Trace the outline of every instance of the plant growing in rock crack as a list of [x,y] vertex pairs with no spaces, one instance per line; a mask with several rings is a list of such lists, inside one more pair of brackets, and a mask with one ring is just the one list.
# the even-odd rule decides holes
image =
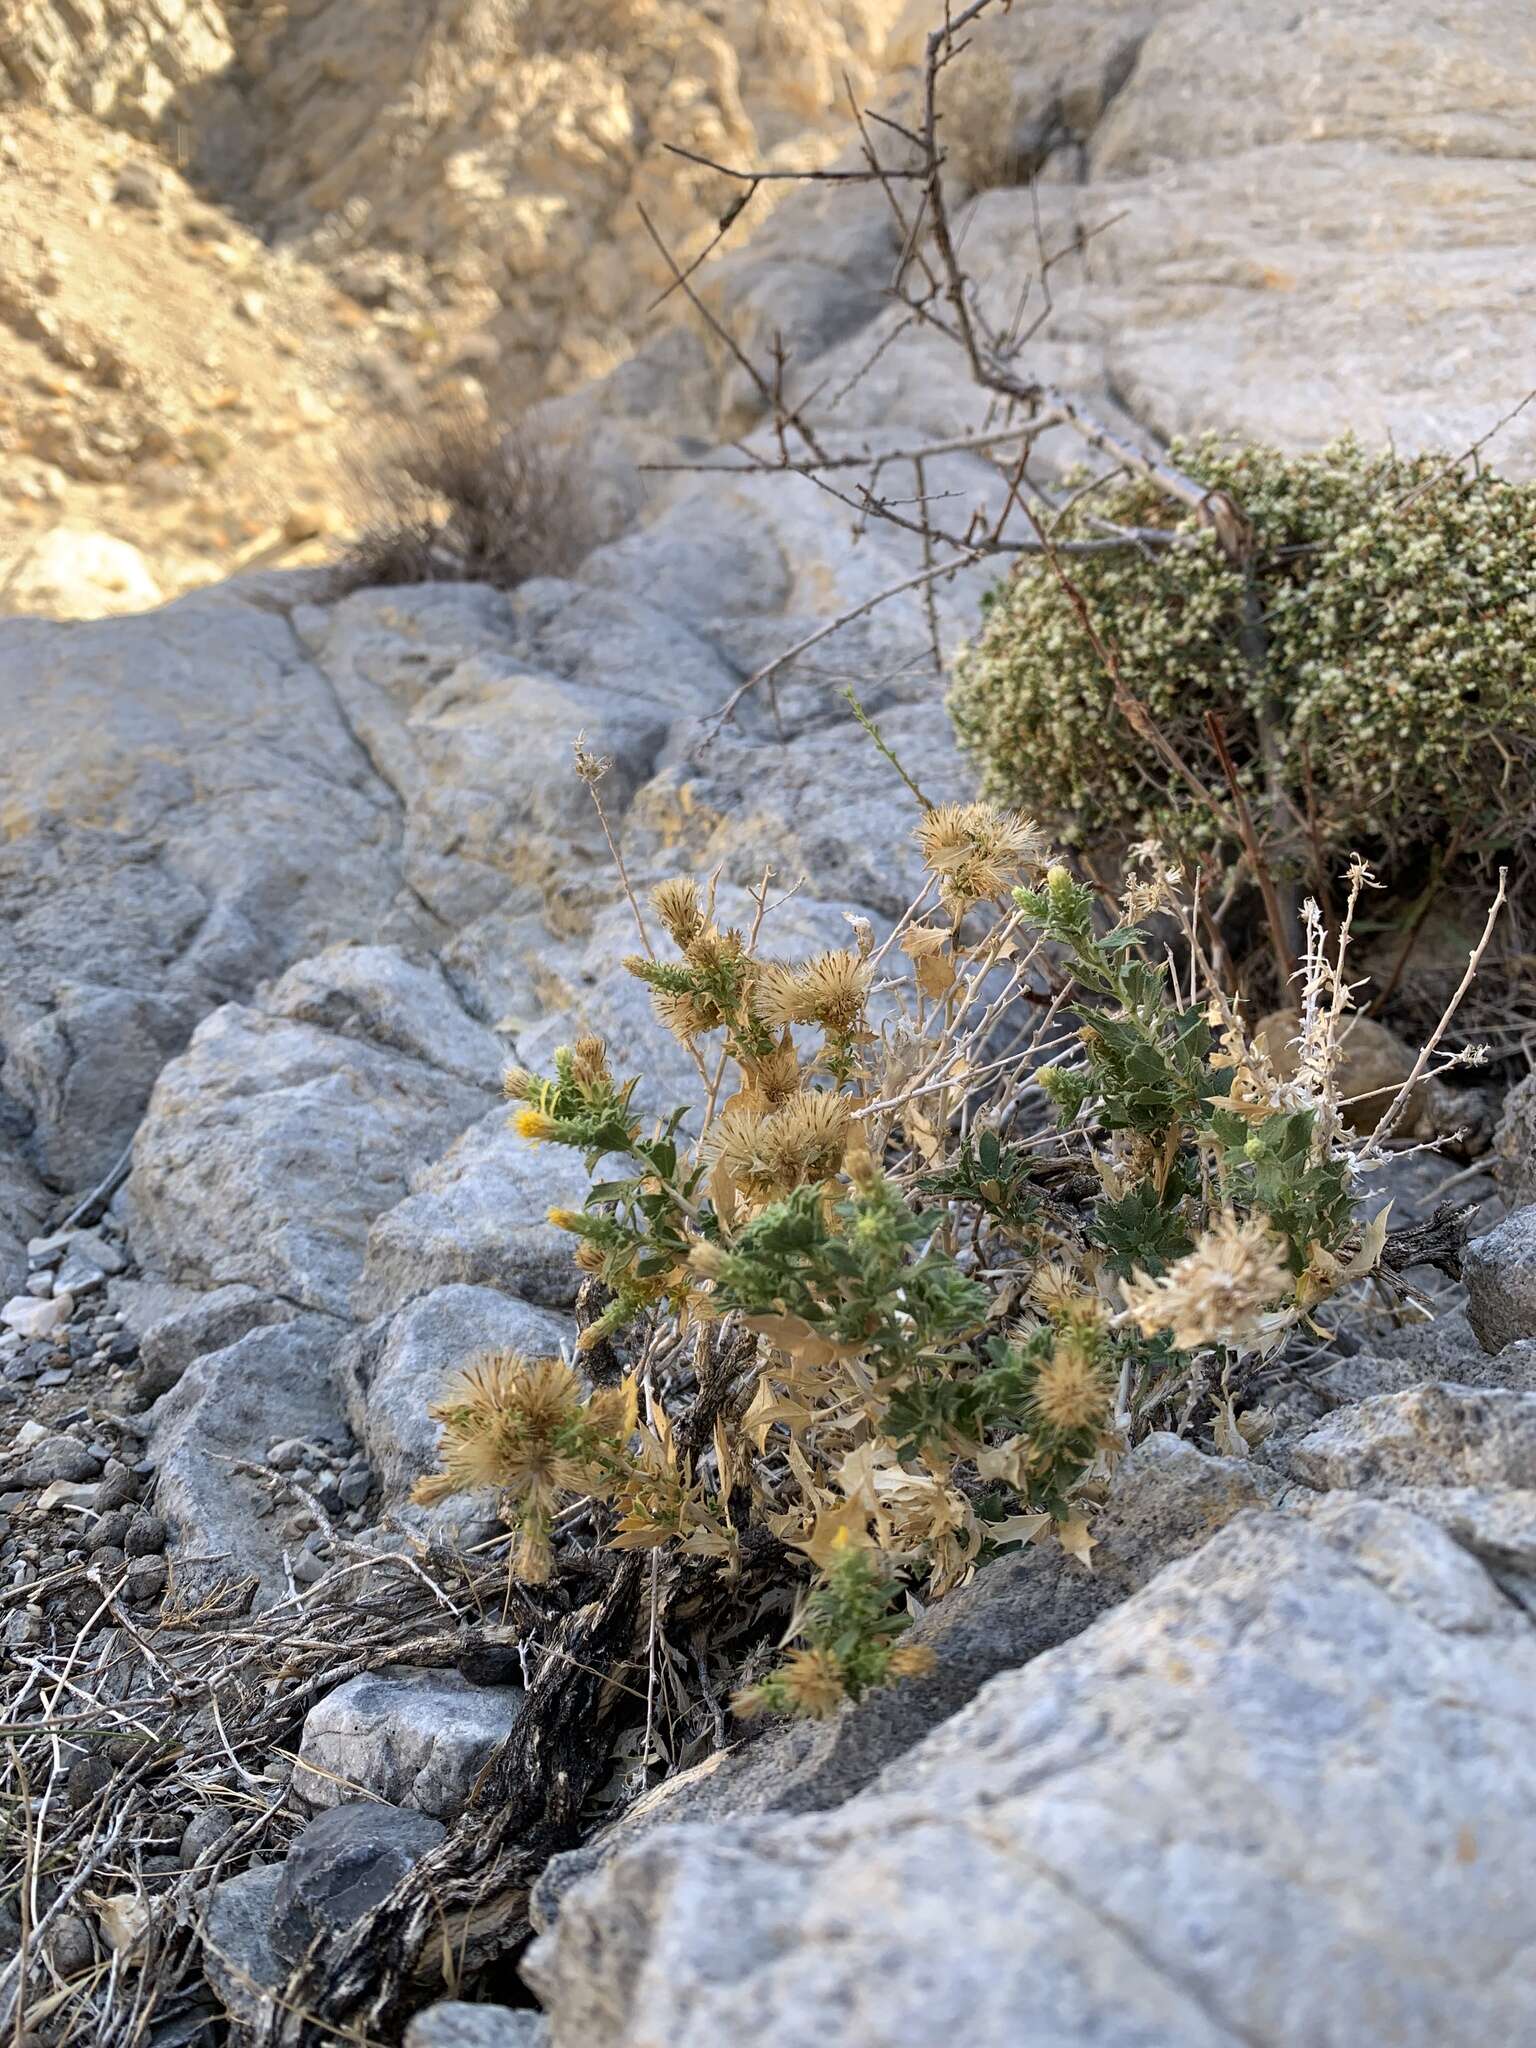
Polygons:
[[512,1569],[536,1581],[561,1568],[562,1531],[579,1512],[607,1544],[689,1557],[727,1581],[764,1573],[794,1602],[785,1661],[738,1694],[737,1708],[824,1712],[925,1662],[900,1636],[914,1601],[942,1597],[997,1546],[1048,1537],[1088,1558],[1095,1504],[1117,1457],[1152,1427],[1212,1430],[1232,1449],[1263,1427],[1253,1399],[1266,1362],[1326,1297],[1379,1266],[1387,1217],[1357,1214],[1358,1181],[1375,1148],[1348,1135],[1337,1086],[1340,1032],[1351,1006],[1343,966],[1368,870],[1351,862],[1338,938],[1309,904],[1298,1038],[1288,1079],[1253,1041],[1207,960],[1177,865],[1145,845],[1125,897],[1109,905],[1050,855],[1038,828],[1019,813],[980,802],[925,808],[916,825],[926,886],[881,941],[858,919],[849,946],[790,961],[769,951],[773,909],[764,877],[749,930],[721,926],[713,888],[671,879],[650,900],[673,949],[626,962],[699,1069],[699,1098],[648,1124],[595,1037],[560,1052],[548,1077],[515,1068],[506,1079],[521,1136],[581,1151],[593,1182],[581,1209],[551,1211],[604,1304],[587,1320],[576,1361],[604,1359],[617,1384],[587,1384],[571,1364],[502,1356],[473,1364],[434,1410],[444,1428],[443,1468],[421,1495],[490,1485],[519,1536]]

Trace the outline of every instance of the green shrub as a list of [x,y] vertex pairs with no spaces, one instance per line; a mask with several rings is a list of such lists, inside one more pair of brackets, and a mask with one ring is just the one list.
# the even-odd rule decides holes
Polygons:
[[[1095,538],[1101,519],[1186,533],[1192,545],[1071,557],[1062,564],[1119,660],[1125,684],[1226,810],[1225,780],[1205,719],[1218,714],[1276,872],[1304,877],[1313,889],[1355,848],[1405,880],[1431,848],[1464,867],[1525,848],[1536,834],[1536,491],[1428,458],[1370,454],[1350,439],[1304,457],[1206,440],[1178,454],[1188,471],[1234,499],[1254,531],[1250,573],[1263,646],[1243,638],[1246,577],[1206,526],[1144,479],[1119,480],[1083,497],[1061,522],[1060,538]],[[1184,852],[1225,838],[1209,810],[1181,791],[1114,707],[1109,677],[1051,563],[1031,555],[990,595],[981,632],[960,658],[950,704],[956,726],[994,798],[1023,805],[1072,845],[1112,845],[1151,832]]]

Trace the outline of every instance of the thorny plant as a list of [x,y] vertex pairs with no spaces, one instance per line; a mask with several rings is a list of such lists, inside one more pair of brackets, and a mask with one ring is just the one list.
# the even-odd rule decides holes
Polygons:
[[[587,1323],[578,1352],[619,1358],[617,1384],[589,1385],[568,1362],[500,1355],[472,1363],[432,1410],[443,1427],[442,1473],[423,1483],[422,1498],[488,1485],[519,1536],[512,1569],[535,1582],[559,1568],[558,1517],[578,1497],[600,1507],[613,1548],[676,1549],[736,1574],[754,1537],[780,1546],[797,1599],[785,1661],[737,1698],[737,1709],[823,1712],[925,1664],[899,1637],[910,1611],[958,1585],[997,1548],[1050,1535],[1087,1560],[1094,1506],[1117,1459],[1150,1428],[1210,1428],[1230,1444],[1263,1433],[1256,1391],[1266,1364],[1324,1300],[1381,1265],[1388,1211],[1359,1215],[1360,1182],[1403,1107],[1395,1101],[1372,1140],[1349,1135],[1338,1084],[1351,930],[1370,871],[1351,862],[1337,941],[1309,903],[1295,1063],[1283,1079],[1212,971],[1177,868],[1151,843],[1111,918],[1023,815],[977,801],[924,808],[915,828],[927,883],[881,943],[861,919],[849,947],[790,962],[767,951],[767,876],[751,933],[717,922],[715,891],[680,877],[650,896],[674,955],[626,961],[702,1073],[701,1098],[648,1123],[596,1037],[559,1052],[550,1077],[514,1068],[506,1078],[520,1135],[580,1151],[592,1181],[583,1208],[550,1211],[606,1305]],[[701,1385],[673,1382],[673,1418],[652,1368],[659,1351],[727,1324],[748,1334],[731,1385],[700,1429]]]

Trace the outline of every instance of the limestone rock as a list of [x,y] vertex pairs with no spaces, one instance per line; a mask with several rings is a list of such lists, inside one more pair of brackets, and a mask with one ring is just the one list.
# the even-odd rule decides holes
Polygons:
[[262,998],[261,1007],[270,1013],[403,1054],[479,1088],[496,1087],[504,1061],[504,1050],[494,1033],[468,1015],[437,960],[427,955],[392,946],[345,943],[294,965]]
[[363,1674],[350,1680],[312,1707],[306,1717],[293,1786],[313,1807],[333,1807],[359,1793],[446,1820],[456,1816],[485,1762],[511,1729],[524,1695],[517,1687],[474,1688],[455,1672],[393,1667],[385,1674]]
[[1308,1385],[1331,1406],[1341,1407],[1366,1401],[1376,1396],[1399,1393],[1435,1382],[1450,1382],[1480,1389],[1498,1388],[1522,1392],[1536,1392],[1536,1341],[1515,1342],[1492,1356],[1470,1346],[1457,1353],[1447,1344],[1445,1351],[1381,1356],[1368,1352],[1333,1362],[1309,1378]]
[[233,1345],[250,1332],[264,1325],[292,1321],[298,1312],[291,1304],[253,1287],[232,1285],[193,1295],[187,1303],[147,1323],[141,1335],[136,1385],[142,1397],[153,1400],[170,1390],[195,1360]]
[[355,1311],[364,1317],[387,1313],[410,1299],[454,1283],[493,1287],[517,1297],[561,1309],[573,1304],[580,1275],[573,1262],[574,1238],[546,1222],[550,1206],[579,1207],[591,1183],[578,1154],[557,1146],[534,1147],[515,1136],[503,1107],[477,1121],[436,1163],[417,1176],[410,1197],[378,1218],[369,1232],[365,1268],[352,1297]]
[[1255,1463],[1204,1456],[1186,1442],[1162,1434],[1144,1440],[1117,1471],[1105,1507],[1095,1521],[1092,1571],[1050,1542],[1011,1552],[981,1571],[971,1583],[935,1603],[912,1628],[910,1640],[934,1651],[936,1668],[927,1676],[876,1690],[826,1722],[786,1722],[659,1785],[581,1848],[554,1858],[535,1887],[531,1908],[536,1927],[547,1931],[569,1889],[606,1860],[659,1827],[683,1821],[730,1819],[760,1813],[807,1813],[834,1808],[862,1790],[1002,1672],[1012,1671],[1079,1634],[1101,1615],[1139,1589],[1164,1565],[1193,1552],[1243,1510],[1278,1502],[1288,1491],[1282,1478]]
[[1468,1292],[1468,1315],[1476,1335],[1486,1349],[1495,1352],[1516,1341],[1536,1337],[1536,1209],[1535,1205],[1517,1210],[1491,1230],[1471,1241],[1465,1248],[1461,1267]]
[[651,1835],[568,1896],[555,1931],[531,1949],[524,1970],[552,2015],[556,2048],[765,2042],[807,2048],[835,2033],[846,2044],[1088,2042],[1107,2048],[1388,2037],[1408,2048],[1442,2048],[1521,2031],[1527,1987],[1506,1961],[1524,1942],[1524,1902],[1503,1875],[1526,1855],[1536,1824],[1536,1776],[1520,1732],[1536,1654],[1530,1623],[1448,1535],[1385,1502],[1339,1501],[1304,1519],[1246,1514],[1072,1643],[1000,1678],[869,1789],[830,1814],[685,1826]]
[[147,616],[76,625],[0,620],[0,696],[7,706],[4,831],[0,836],[0,1046],[6,1091],[36,1128],[31,1147],[45,1180],[76,1189],[105,1174],[127,1144],[161,1064],[180,1049],[201,1014],[333,938],[385,923],[398,887],[396,808],[338,714],[328,683],[302,656],[285,619],[231,592],[188,599]]
[[438,1426],[427,1412],[453,1374],[486,1350],[511,1349],[534,1355],[557,1353],[574,1342],[575,1330],[571,1322],[482,1286],[453,1285],[439,1288],[349,1337],[338,1354],[337,1371],[354,1429],[364,1445],[386,1503],[402,1501],[417,1478],[437,1467]]
[[231,1470],[231,1458],[263,1466],[270,1442],[285,1434],[344,1442],[346,1429],[333,1381],[332,1360],[339,1333],[327,1318],[306,1315],[290,1323],[255,1329],[227,1348],[195,1359],[149,1413],[150,1451],[159,1466],[155,1506],[170,1524],[178,1551],[199,1557],[233,1560],[242,1572],[258,1575],[264,1602],[285,1589],[278,1536],[261,1518],[269,1496],[255,1479]]
[[1328,1417],[1290,1449],[1289,1467],[1308,1486],[1382,1493],[1403,1486],[1471,1486],[1527,1488],[1536,1486],[1536,1392],[1492,1390],[1438,1383],[1372,1398]]
[[[644,790],[633,812],[626,842],[639,858],[657,863],[665,854],[675,872],[704,873],[723,863],[726,878],[744,888],[759,883],[765,864],[786,881],[800,881],[807,896],[856,904],[891,918],[901,914],[923,886],[924,875],[912,833],[921,813],[910,792],[857,728],[842,725],[832,734],[816,729],[784,744],[743,740],[726,733],[712,742],[700,769],[681,763]],[[880,720],[883,737],[934,802],[974,794],[974,777],[962,761],[941,702],[898,706]]]
[[214,1287],[238,1283],[262,1287],[302,1305],[345,1315],[372,1219],[405,1196],[412,1172],[440,1154],[485,1106],[489,1093],[405,1054],[232,1004],[200,1024],[186,1053],[164,1068],[136,1140],[129,1190],[130,1222],[138,1252],[175,1280]]

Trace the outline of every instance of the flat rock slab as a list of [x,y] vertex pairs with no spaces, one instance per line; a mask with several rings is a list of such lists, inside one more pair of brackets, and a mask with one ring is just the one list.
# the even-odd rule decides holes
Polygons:
[[0,621],[0,700],[6,704],[5,796],[0,841],[0,1056],[6,1089],[35,1121],[34,1160],[56,1184],[80,1188],[107,1171],[132,1134],[160,1065],[181,1047],[200,1015],[331,939],[386,924],[399,889],[397,805],[344,723],[325,677],[305,659],[285,618],[229,592],[203,593],[142,617],[71,626],[24,619]]
[[1536,1762],[1527,1736],[1536,1633],[1475,1560],[1435,1526],[1386,1502],[1336,1499],[1304,1519],[1247,1513],[1072,1643],[990,1683],[972,1704],[836,1813],[686,1826],[651,1835],[566,1897],[556,1928],[529,1952],[524,1971],[553,2017],[555,2047],[782,2048],[954,2048],[1089,2048],[1319,2048],[1392,2041],[1394,2048],[1470,2048],[1525,2036],[1531,2011],[1529,1904],[1518,1875],[1536,1854]]

